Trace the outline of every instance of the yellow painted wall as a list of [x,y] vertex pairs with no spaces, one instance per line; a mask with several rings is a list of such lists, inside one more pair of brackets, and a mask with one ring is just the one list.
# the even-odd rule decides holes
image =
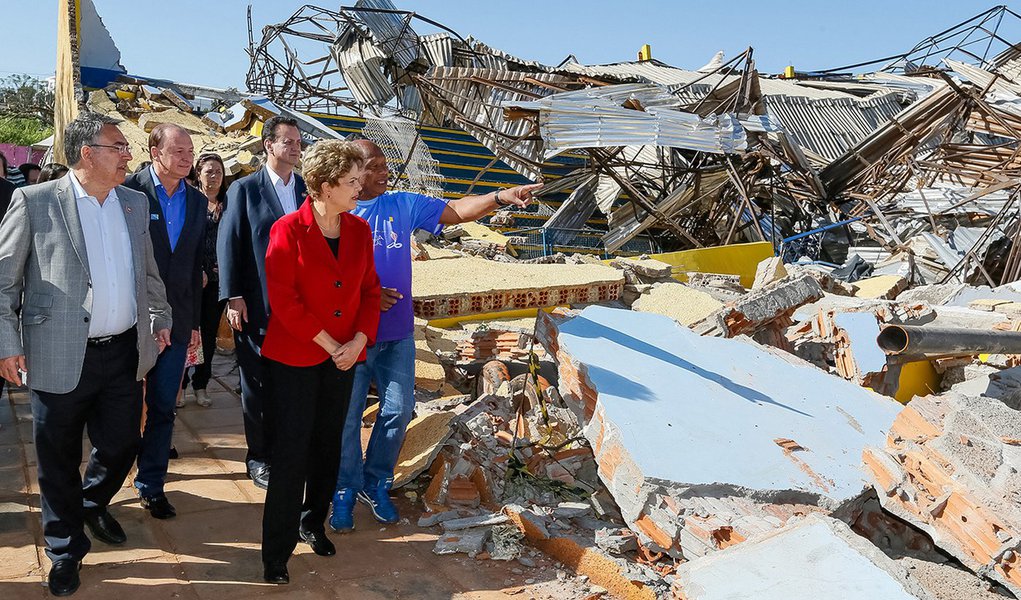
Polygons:
[[763,260],[774,255],[773,248],[770,242],[756,242],[698,249],[650,255],[650,257],[673,266],[672,272],[675,278],[683,282],[688,278],[683,273],[690,272],[700,272],[739,275],[743,286],[749,289],[753,284],[757,265]]

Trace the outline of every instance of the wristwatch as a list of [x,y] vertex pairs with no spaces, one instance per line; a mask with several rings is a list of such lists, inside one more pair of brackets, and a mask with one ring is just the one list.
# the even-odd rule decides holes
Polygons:
[[500,193],[500,192],[504,190],[497,190],[495,193],[495,202],[496,202],[498,206],[510,206],[512,202],[505,202],[501,200]]

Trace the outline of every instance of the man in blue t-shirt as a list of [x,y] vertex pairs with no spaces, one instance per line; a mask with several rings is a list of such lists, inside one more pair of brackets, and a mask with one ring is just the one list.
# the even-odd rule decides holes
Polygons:
[[[413,335],[414,319],[411,297],[412,263],[410,248],[412,233],[416,228],[435,232],[439,226],[475,221],[502,206],[527,207],[533,194],[542,184],[524,185],[476,196],[467,196],[450,202],[417,193],[386,191],[390,174],[385,157],[379,147],[366,139],[357,143],[365,158],[360,199],[352,213],[367,220],[373,232],[375,265],[382,284],[381,317],[375,345],[367,350],[366,362],[356,367],[354,386],[343,433],[341,461],[330,524],[336,532],[353,530],[353,510],[356,498],[369,506],[377,520],[383,523],[396,523],[400,515],[388,496],[395,466],[414,407],[414,371],[415,347]],[[380,398],[380,406],[363,462],[360,439],[361,422],[370,381],[375,381]]]

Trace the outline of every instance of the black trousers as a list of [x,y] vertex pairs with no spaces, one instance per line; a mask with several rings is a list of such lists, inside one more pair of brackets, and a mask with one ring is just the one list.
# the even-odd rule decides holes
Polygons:
[[271,411],[273,398],[269,384],[269,371],[261,354],[261,347],[265,336],[247,331],[238,332],[234,332],[236,358],[239,366],[244,427],[248,450],[246,457],[246,462],[249,469],[271,462],[273,434],[269,425],[271,419],[266,415]]
[[[104,511],[122,485],[138,454],[142,400],[142,382],[135,381],[138,365],[137,332],[134,327],[105,346],[86,347],[81,378],[75,390],[62,394],[33,391],[31,402],[44,535],[47,546],[46,553],[52,561],[70,558],[81,560],[90,549],[90,541],[83,531],[85,513]],[[93,447],[83,479],[80,473],[82,457],[82,434],[86,428]]]
[[275,429],[273,463],[264,510],[262,555],[264,562],[286,562],[295,548],[299,538],[299,530],[320,533],[324,531],[324,525],[335,486],[340,457],[342,430],[350,399],[354,376],[354,368],[344,371],[337,369],[331,359],[312,367],[294,367],[268,360],[273,388],[275,410],[272,421]]
[[194,367],[192,375],[186,370],[182,384],[182,389],[186,389],[189,382],[195,390],[206,389],[212,375],[212,361],[215,353],[218,329],[227,301],[219,300],[218,284],[210,280],[203,289],[201,299],[201,314],[200,329],[204,359],[203,363]]

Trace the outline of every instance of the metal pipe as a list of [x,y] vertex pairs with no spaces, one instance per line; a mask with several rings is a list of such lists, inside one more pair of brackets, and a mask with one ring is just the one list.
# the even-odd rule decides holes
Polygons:
[[1021,354],[1021,332],[970,329],[966,328],[943,328],[923,326],[885,325],[877,339],[878,346],[888,355],[900,355],[926,357],[955,356],[981,354]]

